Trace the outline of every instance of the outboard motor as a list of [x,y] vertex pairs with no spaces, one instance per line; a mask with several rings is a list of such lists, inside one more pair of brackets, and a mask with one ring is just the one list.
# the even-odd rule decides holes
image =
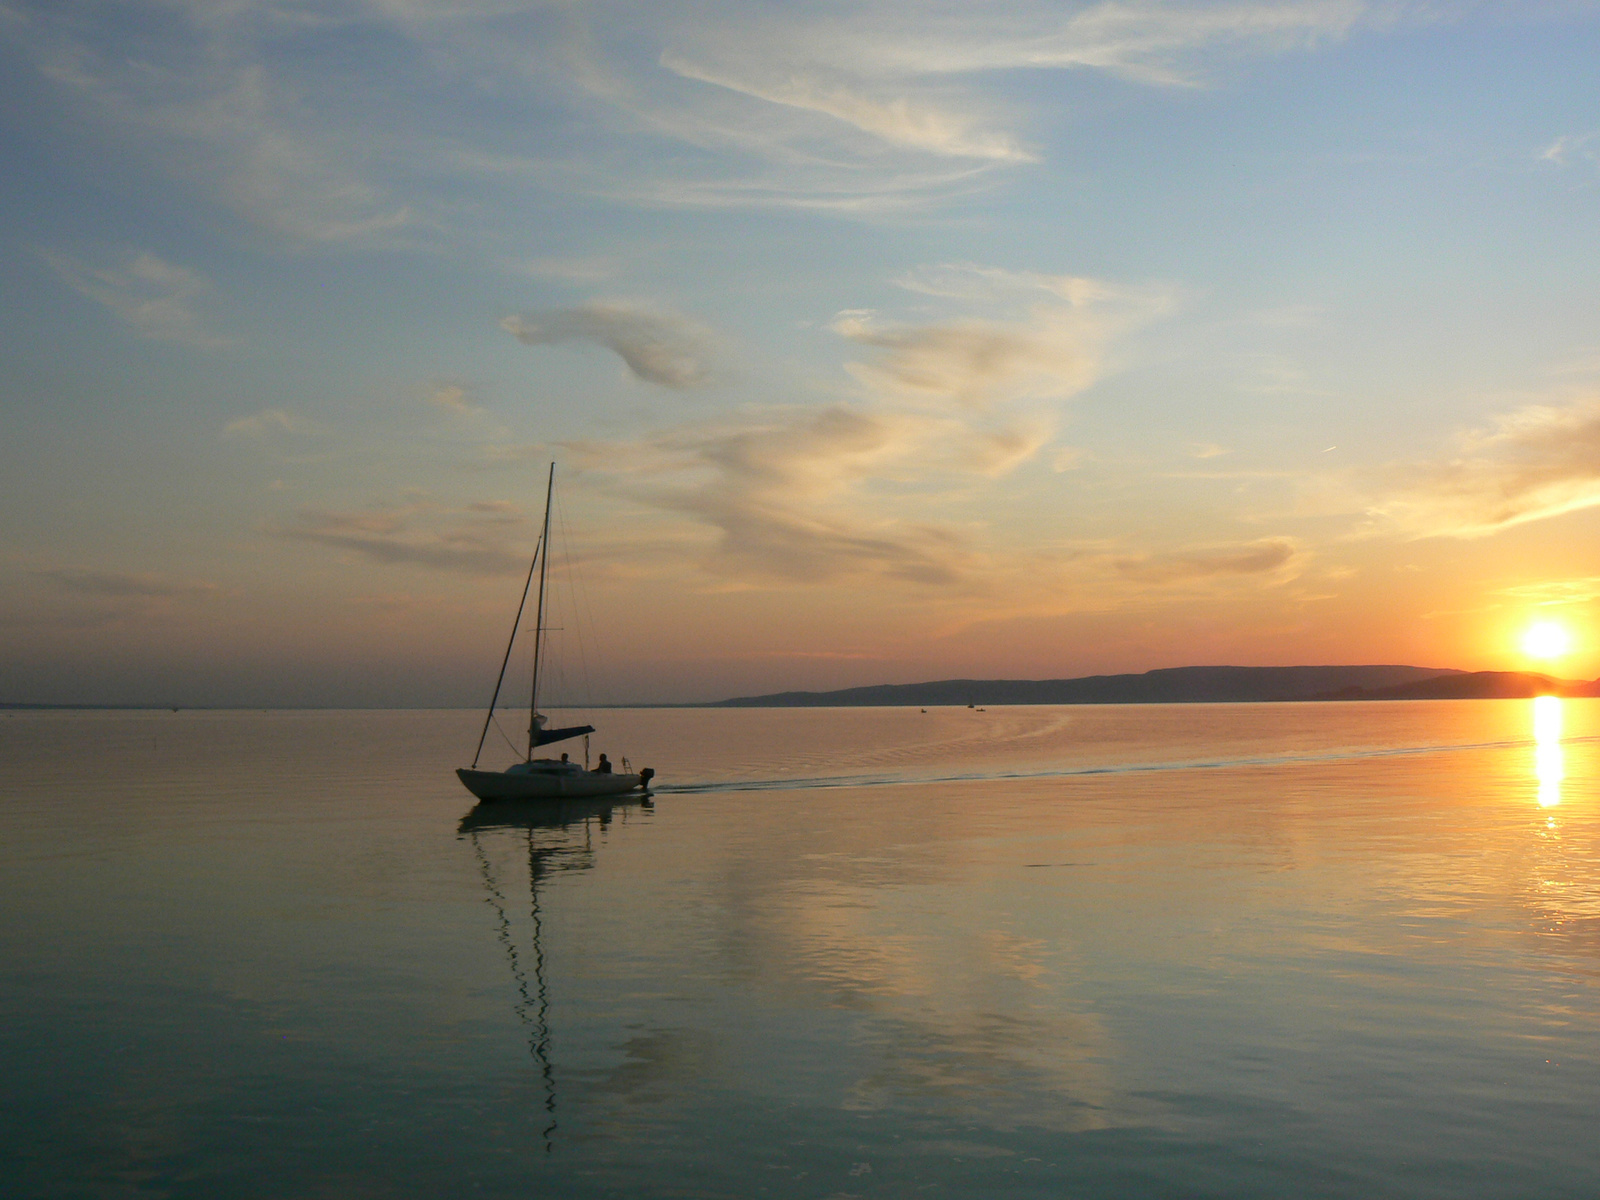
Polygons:
[[640,774],[640,785],[641,790],[648,791],[650,782],[656,773],[652,768],[646,767],[641,769]]

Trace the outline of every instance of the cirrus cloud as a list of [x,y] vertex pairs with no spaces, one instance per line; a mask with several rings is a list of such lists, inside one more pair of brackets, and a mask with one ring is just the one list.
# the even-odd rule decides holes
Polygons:
[[1023,324],[1006,324],[977,320],[927,325],[881,325],[866,313],[846,312],[834,319],[832,330],[851,341],[883,352],[875,361],[850,364],[852,373],[869,387],[899,394],[909,399],[928,398],[977,408],[995,399],[1016,396],[1062,397],[1080,389],[1093,380],[1097,364],[1069,324],[1046,317]]
[[752,584],[776,581],[818,583],[853,576],[875,576],[927,586],[976,586],[984,559],[969,528],[934,517],[951,497],[1017,470],[1050,444],[1061,418],[1062,403],[1099,377],[1108,340],[1163,308],[1165,295],[1133,291],[1075,277],[947,263],[917,272],[898,281],[947,314],[900,321],[857,310],[836,316],[830,328],[866,355],[843,364],[859,386],[849,403],[751,407],[724,419],[685,424],[629,442],[572,445],[587,467],[623,495],[716,531],[715,545],[703,564],[714,574]]
[[1455,455],[1445,461],[1397,466],[1388,470],[1389,495],[1370,508],[1373,514],[1412,536],[1480,537],[1513,526],[1600,505],[1600,397],[1583,397],[1564,404],[1531,404],[1494,418],[1488,426],[1458,434]]
[[267,526],[266,531],[277,536],[351,552],[384,565],[411,565],[475,575],[514,574],[527,568],[527,552],[507,539],[508,527],[527,523],[502,501],[468,505],[468,514],[437,512],[421,502],[394,508],[359,511],[301,510],[291,523]]
[[930,523],[907,522],[886,511],[865,513],[860,490],[873,478],[891,475],[926,445],[930,426],[915,418],[835,405],[823,408],[777,408],[747,413],[738,420],[683,427],[629,444],[573,445],[587,468],[610,477],[623,493],[652,507],[687,516],[716,530],[720,537],[703,565],[715,574],[748,582],[825,582],[849,576],[872,575],[925,584],[948,584],[962,577],[967,550],[960,536]]
[[671,51],[661,57],[662,65],[680,76],[721,87],[755,99],[832,118],[893,145],[943,156],[1009,163],[1038,162],[1037,155],[1021,146],[1011,134],[981,128],[981,115],[944,107],[927,100],[900,94],[873,95],[863,86],[802,71],[775,74],[768,78],[750,77],[699,65]]
[[174,264],[148,250],[124,252],[117,265],[93,265],[68,255],[46,252],[42,256],[67,286],[102,305],[146,337],[202,348],[215,348],[229,344],[230,340],[206,330],[198,306],[201,297],[210,290],[210,281],[199,272]]
[[457,414],[469,414],[479,412],[482,408],[472,397],[466,387],[458,384],[442,384],[433,388],[425,397],[428,403],[440,409]]
[[706,384],[712,376],[710,335],[700,324],[667,309],[620,301],[598,301],[573,307],[530,312],[502,319],[501,327],[528,346],[545,346],[568,342],[588,342],[605,347],[617,355],[636,379],[680,391]]
[[1306,51],[1432,5],[1404,0],[1234,0],[1230,3],[1058,3],[1017,0],[1000,7],[943,0],[893,0],[857,7],[755,6],[736,0],[679,6],[608,0],[583,3],[362,0],[296,3],[189,0],[140,5],[15,0],[9,34],[43,79],[73,106],[75,120],[95,125],[290,243],[413,246],[490,229],[512,243],[525,227],[526,189],[651,206],[784,207],[857,215],[929,206],[989,186],[994,172],[1025,167],[1046,155],[1028,128],[1050,114],[1006,97],[996,79],[1006,72],[1088,72],[1160,88],[1203,85],[1226,62]]
[[308,420],[280,408],[271,408],[232,420],[224,426],[222,433],[225,438],[233,439],[256,438],[274,434],[285,435],[304,435],[316,432],[316,426]]
[[77,594],[103,597],[148,599],[207,596],[218,592],[218,584],[203,580],[181,579],[150,572],[126,572],[92,568],[61,567],[40,569],[33,573],[53,582],[63,590]]
[[1206,547],[1117,559],[1113,567],[1125,578],[1143,583],[1162,584],[1198,580],[1271,575],[1286,579],[1296,572],[1306,557],[1291,538],[1271,537],[1246,543]]

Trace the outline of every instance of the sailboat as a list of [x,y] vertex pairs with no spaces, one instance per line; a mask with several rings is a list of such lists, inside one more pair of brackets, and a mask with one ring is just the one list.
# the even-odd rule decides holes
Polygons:
[[[456,770],[463,785],[481,801],[510,800],[532,800],[612,796],[647,788],[655,772],[649,768],[633,772],[613,770],[602,754],[600,769],[593,771],[565,759],[534,758],[537,748],[595,732],[592,724],[552,729],[538,707],[541,657],[544,647],[546,587],[548,576],[551,509],[555,464],[550,467],[542,532],[537,545],[472,765]],[[499,772],[478,767],[535,573],[539,579],[534,630],[533,669],[526,758]]]

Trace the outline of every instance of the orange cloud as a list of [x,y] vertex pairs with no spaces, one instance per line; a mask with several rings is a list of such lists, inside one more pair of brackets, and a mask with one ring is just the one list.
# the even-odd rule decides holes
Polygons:
[[1509,527],[1600,505],[1600,398],[1586,398],[1564,405],[1531,405],[1495,418],[1489,427],[1458,435],[1458,456],[1443,462],[1392,468],[1389,475],[1407,477],[1404,483],[1371,510],[1413,536],[1478,537]]

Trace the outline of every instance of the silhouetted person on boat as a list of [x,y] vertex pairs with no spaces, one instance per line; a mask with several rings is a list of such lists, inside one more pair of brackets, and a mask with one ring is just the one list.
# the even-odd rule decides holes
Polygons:
[[605,753],[601,753],[597,764],[594,770],[596,773],[607,774],[612,773],[612,766]]
[[560,762],[564,764],[569,762],[569,753],[563,752],[560,757]]

